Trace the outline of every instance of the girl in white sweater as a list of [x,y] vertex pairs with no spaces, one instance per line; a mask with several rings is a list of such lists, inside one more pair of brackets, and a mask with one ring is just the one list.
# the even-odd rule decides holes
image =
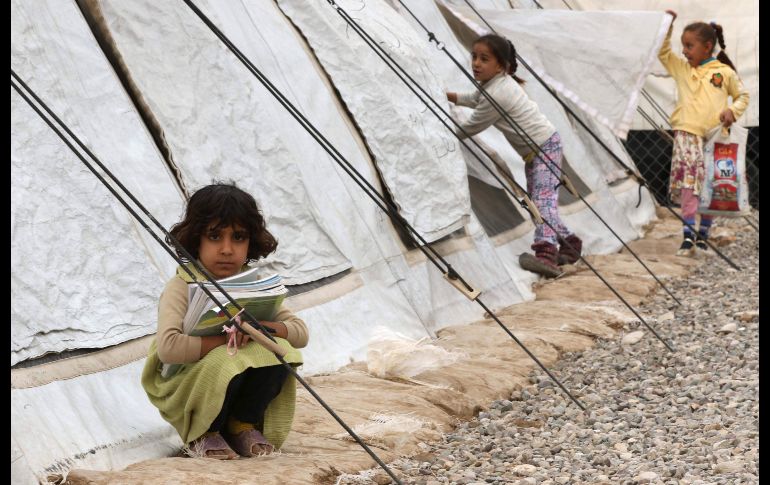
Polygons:
[[[509,40],[489,33],[474,41],[472,53],[472,68],[474,77],[503,110],[515,121],[521,136],[500,114],[484,95],[478,91],[471,93],[447,93],[448,100],[458,105],[475,108],[469,119],[460,123],[462,128],[457,134],[462,137],[475,135],[491,126],[498,128],[513,147],[526,162],[527,191],[543,217],[556,231],[544,224],[538,224],[535,233],[535,242],[531,247],[536,255],[522,254],[519,261],[523,268],[550,277],[558,276],[561,272],[559,265],[573,263],[579,259],[583,242],[565,226],[558,213],[558,191],[559,177],[548,168],[547,162],[558,175],[561,170],[562,146],[559,134],[521,87],[524,81],[515,75],[517,65],[515,48]],[[527,134],[541,150],[534,149],[528,141]]]

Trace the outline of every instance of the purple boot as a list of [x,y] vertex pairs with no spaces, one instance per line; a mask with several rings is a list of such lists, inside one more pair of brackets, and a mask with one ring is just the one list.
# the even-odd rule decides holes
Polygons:
[[520,255],[519,260],[520,266],[524,269],[544,276],[548,278],[559,276],[562,272],[558,267],[558,254],[557,247],[553,244],[546,241],[539,241],[534,243],[531,247],[535,254],[534,256],[528,253],[524,253]]
[[558,258],[558,265],[573,264],[580,259],[580,257],[582,250],[582,240],[575,235],[572,234],[563,239],[569,246],[564,243],[560,244]]

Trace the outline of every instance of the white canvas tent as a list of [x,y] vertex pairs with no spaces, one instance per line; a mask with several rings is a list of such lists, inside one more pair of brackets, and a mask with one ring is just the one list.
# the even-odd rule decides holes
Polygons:
[[[749,93],[751,101],[746,111],[737,121],[742,127],[759,126],[759,0],[735,0],[728,2],[712,0],[570,0],[566,3],[573,9],[588,11],[624,11],[628,10],[662,12],[668,9],[674,10],[678,14],[672,34],[672,48],[674,52],[681,52],[681,35],[685,26],[695,21],[715,21],[723,26],[726,46],[725,51],[736,67],[739,75]],[[661,64],[657,62],[643,87],[669,116],[676,104],[676,86]],[[667,127],[666,120],[659,116],[649,101],[643,98],[638,105],[661,126]],[[568,8],[562,0],[538,0],[545,9],[563,10]],[[633,129],[642,130],[649,130],[654,128],[638,113],[633,120]],[[527,8],[536,8],[533,3],[525,0],[520,7]]]
[[[310,326],[311,344],[303,351],[306,374],[332,371],[354,359],[363,359],[371,333],[381,325],[415,338],[433,334],[441,328],[479,319],[483,312],[448,284],[418,250],[409,247],[385,216],[182,3],[36,0],[12,3],[12,68],[51,106],[167,228],[180,218],[184,205],[183,186],[192,190],[215,179],[232,179],[256,196],[279,243],[279,251],[263,262],[266,271],[281,271],[294,294],[287,302]],[[28,484],[73,467],[107,469],[177,452],[182,443],[147,400],[138,380],[155,326],[155,302],[165,281],[173,274],[175,263],[122,209],[12,89],[12,337],[11,362],[12,478]],[[482,291],[485,303],[494,309],[534,298],[530,286],[536,277],[518,267],[517,258],[532,242],[533,224],[479,168],[468,153],[344,26],[325,1],[245,1],[239,2],[199,2],[199,6],[377,188],[389,191],[400,211],[466,279]],[[624,239],[633,239],[654,215],[653,201],[645,191],[637,209],[637,184],[618,177],[619,166],[572,126],[570,119],[535,80],[525,75],[527,90],[564,137],[566,157],[589,201]],[[341,2],[410,69],[418,70],[429,91],[440,97],[445,89],[470,89],[470,85],[427,41],[403,12],[383,1],[369,1],[363,9],[358,2]],[[615,252],[621,246],[585,207],[565,194],[564,219],[584,240],[587,253]],[[460,59],[469,59],[459,34],[435,4],[414,0],[408,3]],[[523,162],[493,129],[477,137],[503,160],[523,184]],[[175,165],[161,155],[140,111],[149,110],[162,129]],[[627,163],[632,163],[608,127],[590,122]],[[142,106],[125,90],[129,78],[147,103]],[[108,44],[122,56],[122,64],[102,48]],[[86,18],[103,28],[95,35]]]

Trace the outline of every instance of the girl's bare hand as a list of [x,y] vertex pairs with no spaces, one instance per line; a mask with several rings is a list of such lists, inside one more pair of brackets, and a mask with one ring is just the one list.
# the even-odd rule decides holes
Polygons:
[[674,11],[670,9],[664,11],[669,14],[673,16],[672,22],[676,19],[677,15],[678,14]]
[[250,339],[250,335],[238,331],[236,334],[236,343],[237,347],[242,347],[246,345]]
[[735,122],[735,118],[733,112],[729,109],[725,109],[724,111],[720,113],[720,117],[719,118],[722,123],[725,127],[729,127],[731,124]]

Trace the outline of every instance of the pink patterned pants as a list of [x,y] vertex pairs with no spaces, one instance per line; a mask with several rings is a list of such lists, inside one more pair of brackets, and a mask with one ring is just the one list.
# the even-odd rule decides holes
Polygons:
[[532,162],[525,165],[528,192],[533,202],[536,206],[544,220],[550,223],[553,229],[545,224],[538,224],[535,231],[535,242],[546,241],[552,244],[557,245],[557,234],[563,238],[572,234],[560,218],[558,208],[558,185],[560,181],[559,177],[550,171],[546,164],[550,164],[551,168],[561,176],[562,147],[560,135],[556,132],[540,147],[551,162],[544,159],[542,152],[535,157]]

